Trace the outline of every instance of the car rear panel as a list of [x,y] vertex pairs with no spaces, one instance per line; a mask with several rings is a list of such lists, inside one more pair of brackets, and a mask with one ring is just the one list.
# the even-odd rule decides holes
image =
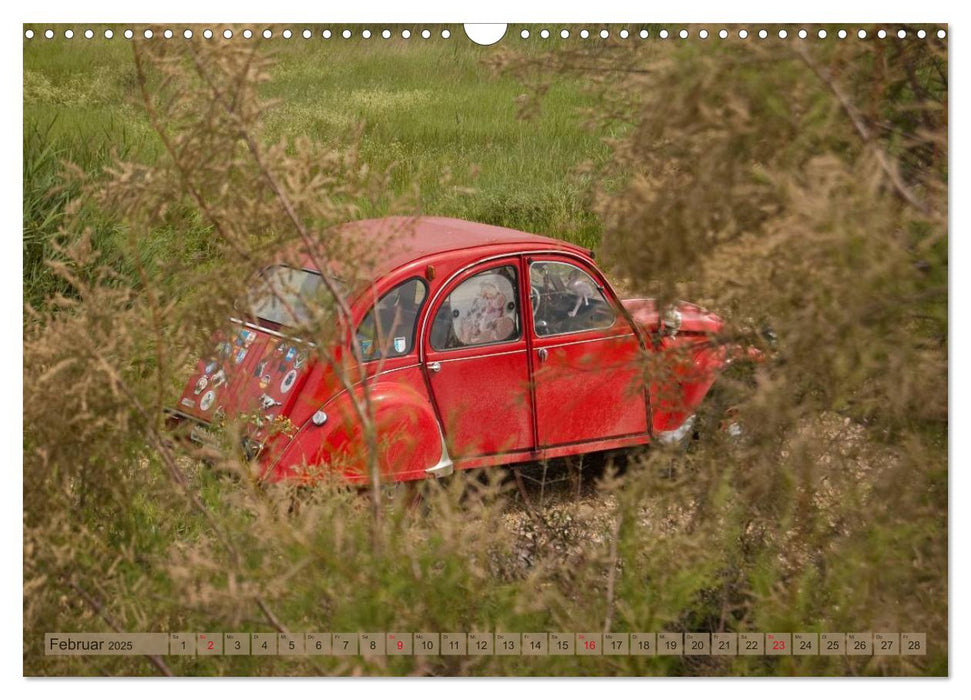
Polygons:
[[308,365],[308,348],[295,341],[263,329],[236,325],[231,332],[217,335],[212,352],[201,359],[181,394],[177,406],[178,412],[209,424],[220,417],[262,416],[268,419],[286,414],[306,376]]

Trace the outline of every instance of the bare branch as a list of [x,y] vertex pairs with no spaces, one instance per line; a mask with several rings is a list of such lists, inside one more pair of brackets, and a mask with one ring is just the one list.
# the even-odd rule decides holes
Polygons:
[[812,71],[829,89],[833,94],[850,120],[862,141],[874,151],[879,165],[889,180],[895,193],[905,202],[924,214],[928,214],[929,210],[925,203],[921,202],[900,177],[896,167],[891,158],[880,146],[873,137],[863,118],[849,97],[832,76],[826,68],[819,65],[810,57],[806,48],[800,44],[795,44],[795,52]]

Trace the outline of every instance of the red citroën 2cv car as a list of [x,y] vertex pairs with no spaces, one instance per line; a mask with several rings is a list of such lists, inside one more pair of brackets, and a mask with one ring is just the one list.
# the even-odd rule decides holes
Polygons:
[[[619,299],[588,250],[559,240],[500,227],[444,218],[421,217],[366,220],[345,225],[353,236],[373,241],[383,251],[367,285],[347,293],[350,324],[321,358],[320,348],[292,337],[302,307],[299,295],[321,287],[322,273],[307,259],[301,266],[270,264],[260,277],[278,283],[275,297],[252,304],[246,318],[232,319],[233,332],[221,338],[213,355],[202,358],[171,413],[199,438],[216,417],[255,415],[242,442],[262,479],[312,481],[335,473],[354,483],[367,483],[365,426],[360,409],[365,397],[382,481],[398,482],[445,476],[456,470],[526,462],[681,439],[691,432],[692,416],[723,366],[737,355],[714,338],[724,324],[719,317],[687,302],[660,311],[652,299]],[[270,430],[284,418],[289,430]]]

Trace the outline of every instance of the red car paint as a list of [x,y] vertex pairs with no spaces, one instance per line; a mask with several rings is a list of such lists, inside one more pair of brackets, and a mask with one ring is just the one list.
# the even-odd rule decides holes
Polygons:
[[[735,356],[714,339],[724,324],[720,318],[692,304],[679,303],[675,321],[664,319],[651,299],[619,300],[587,250],[562,241],[498,227],[443,218],[380,218],[348,224],[343,230],[384,250],[381,262],[374,267],[372,285],[350,295],[351,316],[358,333],[375,301],[393,290],[395,315],[418,306],[409,338],[406,323],[385,358],[356,363],[349,339],[329,350],[330,363],[317,359],[310,344],[288,337],[284,327],[235,320],[231,333],[219,338],[215,357],[201,359],[172,413],[195,426],[204,428],[218,417],[260,417],[263,428],[250,427],[248,441],[263,479],[312,481],[335,474],[353,483],[367,483],[365,436],[359,412],[366,386],[378,441],[377,456],[383,480],[404,481],[448,474],[453,470],[523,462],[646,444],[682,426],[704,397],[722,367]],[[286,418],[291,429],[271,435],[267,421]],[[380,335],[360,343],[370,348],[392,339]],[[333,367],[347,367],[343,381]],[[313,420],[315,414],[327,416],[321,426]],[[302,267],[315,271],[309,259]]]

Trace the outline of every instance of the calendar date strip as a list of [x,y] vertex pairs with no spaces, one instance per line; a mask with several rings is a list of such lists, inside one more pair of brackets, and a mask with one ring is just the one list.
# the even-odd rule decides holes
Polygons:
[[221,632],[217,633],[45,633],[44,642],[45,656],[121,655],[216,656],[436,656],[743,656],[926,656],[926,634],[887,632],[823,633],[704,633],[684,632],[634,633],[572,633],[558,632],[524,633],[495,632],[415,633],[382,632],[368,633],[318,633]]

